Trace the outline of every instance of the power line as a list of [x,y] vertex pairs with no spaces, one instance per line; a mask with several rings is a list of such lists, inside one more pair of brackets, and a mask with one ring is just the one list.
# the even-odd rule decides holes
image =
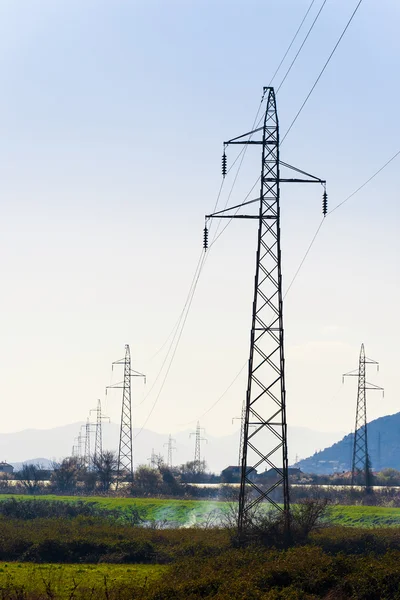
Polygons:
[[[164,387],[180,342],[193,299],[199,279],[204,263],[204,258],[201,264],[195,281],[193,287],[191,295],[183,321],[180,330],[179,334],[168,365],[162,381],[161,386],[154,401],[150,411],[139,431],[136,435],[135,440],[142,431],[149,420],[156,406]],[[167,357],[172,347],[174,340],[174,338],[171,343],[170,347],[168,351]],[[163,364],[165,364],[167,358],[166,358]]]
[[[359,0],[357,5],[337,42],[309,93],[295,117],[281,142],[282,143],[287,136],[303,109],[325,70],[334,54],[363,0]],[[204,258],[198,272],[192,295],[189,290],[190,298],[187,311],[183,319],[183,324],[177,340],[177,343],[173,351],[171,360],[169,364],[160,389],[152,408],[145,422],[146,424],[152,413],[163,388],[171,367],[173,359],[176,353],[183,331],[192,302],[194,294],[205,260]],[[227,203],[231,195],[245,156],[245,151],[244,151],[229,195],[228,195]],[[221,232],[217,235],[218,227],[210,246],[211,247],[217,240],[231,223],[231,218]],[[217,207],[222,190],[224,180],[222,180],[216,203]],[[260,178],[258,178],[243,202],[245,202],[257,184]],[[309,252],[322,225],[322,222],[307,252]],[[256,123],[262,103],[261,101],[254,123]],[[175,337],[175,335],[168,350],[167,356],[171,350]],[[306,40],[315,23],[315,20],[306,37]],[[297,276],[297,272],[290,285],[290,288]],[[325,4],[326,0],[324,2],[317,16],[318,16]],[[303,262],[298,269],[300,272]],[[176,332],[180,329],[178,325]],[[305,40],[301,47],[304,46]],[[251,140],[252,134],[249,138]],[[235,212],[237,213],[240,208]],[[144,425],[139,432],[143,429]]]
[[185,423],[178,424],[180,425],[178,426],[183,426],[188,425],[202,418],[210,412],[224,397],[239,377],[243,371],[247,364],[247,360],[237,374],[226,389],[211,406],[201,415],[195,419],[192,420]]
[[303,41],[296,54],[284,76],[277,89],[277,93],[278,93],[290,72],[303,48],[316,23],[327,1],[328,0],[324,0],[324,1],[320,8]]
[[344,204],[362,189],[369,183],[380,173],[396,158],[400,155],[400,150],[399,150],[379,169],[366,181],[358,188],[352,193],[344,200],[341,202],[330,211],[329,210],[328,215],[332,214],[335,211]]
[[[332,209],[327,215],[328,216],[357,194],[360,191],[388,166],[392,161],[400,155],[400,149],[381,167],[360,186],[345,199]],[[313,246],[325,220],[324,218],[320,223],[292,279],[283,297],[285,298],[288,294],[299,274]],[[232,381],[221,395],[201,416],[181,425],[189,424],[203,417],[210,412],[221,401],[240,375],[247,364],[247,360]]]
[[[341,41],[360,6],[363,0],[359,0],[359,1],[334,47],[307,96],[296,115],[281,141],[280,146],[282,144],[291,130],[301,113],[319,81],[328,65]],[[229,219],[227,223],[218,236],[215,238],[210,246],[217,241],[217,240],[231,223],[233,219]],[[246,201],[252,191],[260,179],[258,178],[248,194],[242,204]],[[317,18],[325,5],[326,0],[325,0],[321,7],[317,16]],[[240,209],[239,207],[234,214],[236,215]],[[262,121],[258,121],[257,128],[260,123]],[[311,30],[310,30],[306,37],[308,36]],[[314,26],[315,20],[312,26]],[[282,86],[283,81],[281,83]]]
[[360,6],[363,0],[359,0],[359,1],[354,10],[346,25],[334,47],[323,67],[319,74],[310,91],[304,101],[285,134],[281,142],[283,142],[294,125],[305,106],[308,100],[312,94],[319,81],[328,65],[340,43],[352,21]]
[[322,219],[309,245],[296,271],[285,293],[284,294],[283,298],[287,298],[286,297],[288,293],[295,281],[305,261],[306,260],[311,249],[314,244],[320,230],[323,224],[325,219]]
[[269,83],[269,87],[271,87],[273,82],[283,63],[286,58],[296,39],[309,13],[311,9],[315,2],[315,0],[312,0],[312,1],[303,18],[284,55],[277,68]]
[[[270,85],[279,71],[283,63],[294,43],[311,9],[316,0],[312,0],[300,24],[274,74],[271,80]],[[229,202],[245,157],[247,149],[247,144],[241,150],[228,170],[228,174],[231,171],[241,156],[241,159],[225,204],[225,208]],[[185,305],[175,325],[165,341],[162,345],[149,360],[152,360],[166,345],[172,334],[178,330],[184,313],[187,299]],[[296,60],[318,17],[327,0],[325,0],[317,15],[299,50],[296,55],[295,60]],[[222,231],[218,234],[218,229],[221,223],[218,223],[217,228],[210,246],[211,247],[223,233],[232,220],[230,220],[225,226]],[[217,196],[213,212],[216,212],[224,184],[225,178],[223,178]],[[262,97],[253,123],[252,130],[255,127],[263,101]],[[243,201],[245,202],[259,181],[259,177]],[[153,385],[140,404],[142,404],[150,394],[154,386]],[[294,60],[280,85],[280,87],[294,64]],[[157,380],[162,370],[164,362],[156,378]],[[251,134],[248,139],[251,140],[253,134]],[[192,291],[190,287],[188,297]]]

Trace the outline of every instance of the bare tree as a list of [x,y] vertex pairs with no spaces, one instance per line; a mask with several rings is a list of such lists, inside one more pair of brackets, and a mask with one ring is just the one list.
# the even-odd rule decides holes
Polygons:
[[40,484],[43,479],[42,474],[43,469],[42,469],[41,465],[24,463],[21,470],[16,473],[16,477],[22,484],[26,490],[30,494],[36,494],[40,489]]
[[53,473],[51,479],[54,488],[59,492],[74,492],[76,489],[78,481],[82,474],[82,469],[79,463],[79,459],[75,457],[67,457],[59,464],[53,464]]
[[105,492],[109,490],[113,481],[116,470],[118,465],[117,456],[115,452],[111,451],[103,451],[101,454],[93,458],[93,464],[94,470],[97,475],[101,488]]

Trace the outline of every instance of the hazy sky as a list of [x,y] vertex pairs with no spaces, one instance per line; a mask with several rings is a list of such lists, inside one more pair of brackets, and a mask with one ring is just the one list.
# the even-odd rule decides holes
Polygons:
[[[134,368],[147,374],[147,385],[133,381],[135,406],[152,390],[135,412],[135,427],[144,424],[157,396],[166,367],[151,390],[165,358],[168,344],[151,360],[171,332],[181,312],[201,250],[204,214],[212,211],[220,183],[222,141],[250,130],[264,86],[269,82],[309,4],[309,0],[22,0],[15,2],[0,0],[0,80],[1,314],[0,365],[2,412],[0,431],[9,432],[31,427],[45,428],[84,419],[111,380],[111,362],[123,357],[125,342],[131,345]],[[368,419],[398,411],[399,267],[399,158],[361,192],[327,218],[305,264],[285,300],[288,417],[291,424],[329,431],[349,431],[354,425],[356,382],[349,379],[341,388],[341,374],[357,367],[360,344],[364,341],[367,355],[382,362],[380,373],[371,373],[368,379],[385,387],[385,397],[369,394]],[[327,180],[331,208],[343,200],[399,150],[400,3],[396,0],[364,0],[351,26],[305,108],[282,146],[281,158]],[[208,255],[171,370],[146,427],[164,433],[190,427],[221,396],[247,360],[253,289],[256,224],[237,220],[228,227]],[[353,10],[356,1],[329,0],[277,98],[282,135],[288,128]],[[282,231],[284,284],[287,288],[321,220],[321,187],[282,186]],[[246,379],[245,370],[223,398],[200,422],[213,435],[230,433],[237,428]],[[259,147],[249,148],[230,203],[241,202],[260,173]],[[318,0],[275,83],[279,83],[323,0]],[[116,391],[105,398],[105,411],[115,421],[119,420],[121,397]],[[233,180],[227,178],[220,204],[224,205]],[[229,148],[228,159],[231,165],[237,153]]]

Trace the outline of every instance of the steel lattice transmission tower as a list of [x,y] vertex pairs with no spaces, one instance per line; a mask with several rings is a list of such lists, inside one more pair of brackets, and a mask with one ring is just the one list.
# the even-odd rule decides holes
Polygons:
[[[266,87],[263,94],[267,98],[263,126],[225,142],[224,147],[234,144],[248,144],[261,145],[262,152],[260,181],[261,185],[259,197],[236,206],[216,212],[205,217],[254,219],[258,221],[255,282],[254,292],[245,416],[243,432],[243,448],[241,456],[241,482],[239,498],[238,527],[240,533],[246,526],[249,512],[258,503],[265,500],[271,503],[276,509],[284,511],[287,532],[290,528],[286,406],[282,282],[280,208],[280,182],[300,182],[319,183],[325,186],[325,181],[280,161],[279,126],[274,88]],[[282,179],[280,173],[280,165],[305,175],[307,179]],[[263,484],[257,483],[251,475],[260,468],[271,471]],[[257,202],[258,214],[243,215],[238,213],[242,207]],[[227,174],[227,160],[224,148],[222,164],[223,176]],[[327,195],[324,189],[323,202],[323,214],[327,214]],[[204,235],[204,245],[207,250],[208,235],[207,220]],[[274,491],[281,486],[283,506]],[[259,131],[262,136],[261,140],[252,138]]]
[[368,450],[367,410],[367,390],[379,390],[383,392],[383,388],[366,381],[366,364],[375,364],[379,370],[379,363],[365,356],[364,344],[362,344],[359,359],[359,368],[343,375],[343,377],[353,376],[358,377],[358,387],[355,426],[354,439],[352,457],[352,468],[351,485],[363,485],[368,489],[372,485],[371,476],[371,463]]
[[100,399],[98,399],[97,405],[96,409],[91,409],[90,413],[91,412],[96,412],[96,422],[95,437],[95,441],[94,460],[101,457],[103,452],[102,435],[102,424],[103,420],[110,422],[110,418],[102,414],[102,408]]
[[91,433],[93,432],[93,428],[94,424],[90,422],[89,416],[85,425],[81,425],[85,430],[85,434],[84,438],[85,442],[84,451],[83,464],[87,470],[91,470],[92,465],[91,442]]
[[176,440],[172,438],[171,434],[170,435],[169,433],[168,442],[164,444],[164,448],[166,445],[167,449],[167,465],[171,470],[173,467],[173,463],[172,454],[175,449],[176,451],[176,447],[173,446],[173,443],[176,443]]
[[195,434],[195,440],[194,463],[194,469],[197,473],[201,472],[201,442],[204,441],[207,443],[207,439],[201,436],[201,431],[204,431],[204,428],[201,428],[199,421],[197,421],[196,430],[195,432],[190,432],[189,437]]
[[130,348],[127,343],[125,346],[125,358],[112,362],[112,369],[114,365],[124,365],[124,378],[122,382],[108,386],[106,390],[110,388],[122,388],[122,404],[119,449],[118,456],[117,479],[116,489],[123,478],[133,482],[134,465],[133,458],[133,441],[132,418],[131,389],[131,377],[143,377],[145,381],[145,375],[131,369],[131,361]]

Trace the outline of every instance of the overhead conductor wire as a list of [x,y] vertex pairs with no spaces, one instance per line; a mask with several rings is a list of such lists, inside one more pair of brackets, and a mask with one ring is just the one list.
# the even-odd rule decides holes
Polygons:
[[[285,134],[281,144],[287,136],[300,115],[304,107],[314,90],[339,45],[360,6],[363,0],[359,0],[356,6],[340,36],[306,98]],[[325,219],[322,219],[299,265],[284,294],[283,298],[285,298],[289,292],[297,278],[316,240]],[[389,165],[396,157],[400,155],[400,149],[379,169],[367,180],[346,198],[329,212],[327,216],[331,214],[361,190]],[[247,360],[233,380],[217,400],[212,404],[210,408],[206,410],[200,418],[204,416],[214,408],[223,398],[241,374],[247,364]],[[213,242],[214,244],[231,222],[231,218]],[[256,185],[260,181],[261,177],[258,178],[244,201],[247,199]],[[197,420],[199,417],[197,418],[184,424],[189,424]],[[325,1],[319,10],[318,16],[325,4]],[[288,74],[287,72],[279,87],[280,87]],[[239,207],[234,214],[236,214],[241,209]],[[306,37],[309,37],[310,29]]]
[[[270,81],[269,86],[271,86],[273,81],[280,70],[300,31],[307,17],[316,0],[312,0],[301,21],[277,68],[276,69]],[[235,176],[232,186],[225,204],[225,208],[231,196],[246,152],[247,146],[243,146],[243,147],[229,168],[228,173],[232,170],[239,158],[242,157],[240,164]],[[187,301],[186,299],[185,305],[176,323],[165,341],[162,345],[147,361],[151,361],[154,357],[160,353],[176,330],[178,329],[184,312]],[[224,180],[223,178],[221,184],[213,211],[214,213],[217,208],[222,191]],[[188,297],[191,295],[193,283],[196,277],[197,269],[201,270],[203,265],[200,265],[200,259],[199,261],[189,290]],[[256,123],[263,100],[262,98],[253,124],[253,129]],[[215,232],[212,244],[215,242],[219,235]],[[150,394],[152,388],[151,388],[145,398]],[[249,195],[254,188],[256,184],[255,184],[249,193]],[[297,58],[300,51],[298,51],[295,58]],[[318,17],[322,9],[321,8],[317,16]],[[304,40],[300,49],[304,46]],[[310,30],[306,37],[307,40]],[[287,77],[288,73],[286,73],[285,78]],[[315,19],[312,28],[315,23]]]
[[[171,350],[172,354],[159,390],[151,409],[142,427],[136,435],[140,434],[152,414],[163,389],[179,344],[197,286],[200,275],[206,259],[206,255],[203,252],[199,260],[185,304],[174,335],[159,373],[155,379],[158,379],[167,360]],[[362,0],[359,1],[346,26],[308,95],[303,103],[281,142],[285,139],[291,129],[299,116],[331,59],[358,9],[361,4]],[[226,204],[230,198],[246,153],[247,145],[241,152],[242,157],[229,195]],[[210,246],[210,250],[213,245],[226,229],[231,221],[231,219],[217,236],[218,227]],[[217,206],[222,190],[224,180],[223,178],[215,206]],[[246,197],[245,202],[260,179],[259,177]],[[262,104],[262,99],[254,122],[255,125]],[[313,4],[312,2],[299,28],[299,30]],[[297,31],[291,44],[285,55],[286,56],[298,33]],[[306,36],[306,40],[315,23],[315,19],[313,24]],[[325,3],[325,0],[317,16],[318,17]],[[175,347],[172,351],[175,340],[176,339]],[[311,245],[313,244],[317,234],[316,234]],[[280,64],[274,76],[274,78],[280,66]],[[305,45],[303,41],[301,48]],[[286,79],[288,72],[282,82]],[[151,389],[154,387],[154,383]]]

